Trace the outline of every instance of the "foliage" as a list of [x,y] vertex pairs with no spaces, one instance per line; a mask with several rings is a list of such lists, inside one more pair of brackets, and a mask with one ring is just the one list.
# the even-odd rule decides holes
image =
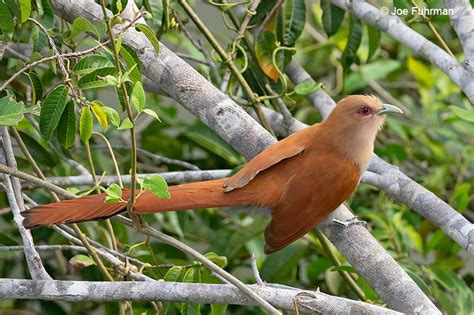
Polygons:
[[[455,84],[441,71],[412,53],[398,42],[333,5],[330,0],[312,1],[288,0],[279,8],[272,10],[276,1],[262,0],[244,37],[229,29],[239,29],[240,21],[228,7],[207,4],[203,7],[214,16],[208,27],[221,43],[228,44],[227,51],[261,102],[268,105],[272,97],[269,87],[285,100],[294,117],[308,124],[318,122],[321,117],[304,97],[322,87],[337,99],[349,94],[378,94],[384,91],[400,102],[407,114],[404,118],[388,120],[376,144],[376,153],[401,169],[472,220],[474,199],[474,109]],[[33,157],[47,176],[73,176],[77,171],[66,159],[73,159],[90,168],[85,161],[90,146],[96,174],[115,174],[114,165],[97,132],[117,146],[114,150],[120,173],[130,173],[133,145],[129,150],[119,149],[120,145],[130,147],[129,134],[139,128],[138,142],[141,149],[173,159],[185,160],[203,169],[233,168],[244,162],[235,150],[195,118],[187,114],[168,96],[147,92],[142,67],[134,50],[122,42],[121,34],[115,36],[115,47],[101,45],[89,53],[72,58],[62,58],[67,74],[56,60],[44,62],[16,78],[0,95],[0,125],[15,126]],[[373,303],[382,304],[381,300],[358,273],[338,254],[343,266],[335,267],[320,242],[312,234],[274,255],[265,256],[262,250],[264,243],[262,233],[267,219],[252,214],[232,213],[214,209],[202,209],[198,211],[154,214],[143,219],[206,253],[208,258],[248,282],[254,282],[249,263],[251,254],[255,252],[263,280],[304,288],[315,289],[353,299],[358,298],[339,274],[339,270],[351,271],[366,296]],[[428,295],[448,314],[465,314],[474,312],[473,279],[474,272],[460,247],[435,226],[403,205],[393,201],[385,193],[362,184],[349,203],[359,216],[369,222],[372,233]],[[54,54],[47,37],[57,45],[58,51],[82,51],[105,41],[106,26],[104,22],[92,23],[82,16],[71,23],[53,18],[53,11],[47,0],[0,1],[0,43],[32,44],[24,53],[27,59],[5,54],[0,62],[0,80],[6,80],[25,65]],[[193,26],[180,6],[173,1],[146,0],[135,2],[152,14],[146,25],[138,24],[135,28],[147,36],[158,54],[160,48],[159,37],[191,60],[206,60],[192,65],[217,86],[225,86],[228,94],[244,105],[252,105],[239,88],[241,84],[232,75],[226,87],[222,79],[227,71],[226,62],[206,48],[195,47],[196,39],[206,43],[205,35]],[[209,270],[172,247],[144,239],[116,222],[111,222],[120,247],[129,256],[148,264],[143,273],[153,278],[168,281],[215,283],[221,282]],[[68,251],[43,253],[46,269],[56,278],[103,279],[91,257]],[[40,312],[51,314],[96,312],[116,314],[117,304],[70,304],[51,302],[39,302]],[[164,303],[163,311],[169,314],[224,314],[227,306],[172,303]],[[28,273],[22,255],[0,251],[0,275],[5,278]],[[292,86],[284,75],[284,69],[294,56],[318,83]],[[455,55],[461,59],[462,51],[446,16],[433,16],[431,22]],[[17,245],[22,241],[8,212],[2,211],[0,245]],[[138,186],[162,198],[170,197],[166,183],[160,175],[138,180]],[[185,170],[176,164],[154,163],[145,155],[139,155],[138,173]],[[112,242],[105,223],[80,224],[86,233],[104,245]],[[68,244],[66,240],[49,228],[32,231],[37,244]],[[437,42],[437,38],[419,17],[405,16],[405,22],[432,41]],[[109,202],[123,202],[121,187],[116,184],[103,188]],[[0,302],[1,309],[30,309],[31,301]],[[31,189],[26,194],[40,203],[50,202],[49,196],[43,189]],[[234,314],[260,314],[257,308],[229,306],[228,312]],[[21,170],[34,173],[32,166],[18,150],[17,159]],[[144,303],[133,303],[134,314],[143,313],[152,306]],[[111,1],[113,12],[119,14],[128,1]],[[46,34],[27,18],[34,18],[48,30]],[[75,192],[93,191],[91,186],[69,188]],[[8,207],[5,196],[0,192],[0,208]],[[111,22],[126,25],[126,20],[114,17]],[[392,1],[397,5],[412,5],[405,1]],[[439,6],[439,1],[427,1],[431,6]],[[72,274],[63,273],[71,267]]]

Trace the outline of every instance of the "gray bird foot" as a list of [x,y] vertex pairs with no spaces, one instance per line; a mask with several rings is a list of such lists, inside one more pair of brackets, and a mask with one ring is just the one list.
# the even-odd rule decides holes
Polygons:
[[345,228],[346,229],[354,225],[362,225],[365,227],[367,227],[367,222],[362,220],[359,220],[357,216],[354,216],[354,217],[345,221],[342,221],[337,219],[333,219],[333,223],[341,226]]

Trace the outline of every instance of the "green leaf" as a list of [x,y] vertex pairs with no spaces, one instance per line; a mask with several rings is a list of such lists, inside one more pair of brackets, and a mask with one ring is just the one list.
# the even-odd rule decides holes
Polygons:
[[357,273],[357,271],[353,266],[347,265],[342,265],[338,266],[334,266],[329,270],[332,271],[345,271],[353,273]]
[[[107,197],[105,201],[108,202],[116,202],[121,200],[122,198],[122,188],[118,185],[114,183],[113,182],[105,191]],[[111,201],[112,199],[118,201]]]
[[411,56],[409,56],[407,62],[407,67],[408,69],[416,80],[422,85],[428,87],[432,87],[435,83],[436,82],[432,75],[432,70],[431,72],[430,68],[420,61],[416,59]]
[[323,83],[318,83],[314,82],[311,80],[304,81],[295,86],[294,90],[296,94],[301,95],[308,95],[313,93],[317,91],[321,88],[322,84]]
[[148,26],[144,24],[137,24],[136,23],[135,28],[144,34],[148,39],[153,46],[155,50],[156,54],[158,54],[159,53],[160,45],[158,40],[155,34],[152,29]]
[[74,39],[77,36],[81,34],[86,32],[91,33],[98,39],[99,39],[99,35],[94,25],[88,20],[85,17],[81,16],[74,20],[71,33],[69,37],[70,39]]
[[201,123],[199,123],[189,129],[183,134],[204,148],[218,155],[223,158],[228,162],[235,165],[241,164],[241,158],[239,154],[226,142],[206,126]]
[[116,77],[117,73],[115,67],[105,67],[96,70],[81,77],[78,83],[78,87],[82,89],[88,89],[97,88],[115,85],[113,82],[108,82],[104,79],[109,75]]
[[24,107],[23,102],[16,102],[12,97],[7,95],[0,99],[0,125],[7,126],[12,126],[17,125],[19,121],[23,119]]
[[226,314],[227,306],[229,305],[225,304],[211,304],[211,315],[224,315]]
[[362,25],[359,19],[356,18],[352,15],[350,19],[349,29],[350,31],[347,43],[341,58],[341,62],[345,70],[349,69],[349,66],[358,61],[357,52],[360,46],[362,37]]
[[6,234],[0,232],[0,243],[1,245],[10,246],[15,246],[19,245],[17,241],[16,241]]
[[30,18],[31,10],[31,0],[18,0],[19,2],[21,14],[21,23],[23,23],[28,20],[29,16]]
[[[55,22],[54,18],[54,14],[50,4],[49,4],[48,0],[38,0],[36,1],[38,8],[38,12],[41,17],[41,21],[43,25],[46,29],[50,29],[54,27]],[[40,6],[41,8],[43,10],[40,10]]]
[[470,122],[474,122],[474,109],[467,110],[459,107],[458,106],[450,105],[449,108],[455,115],[462,119]]
[[118,130],[124,130],[129,129],[133,127],[133,124],[128,117],[126,118],[125,118],[117,129]]
[[137,81],[138,82],[142,83],[142,74],[141,70],[140,61],[135,51],[129,46],[123,43],[121,48],[120,53],[127,66],[130,72],[130,79],[134,85]]
[[151,13],[152,15],[151,23],[155,29],[159,28],[161,26],[161,22],[163,18],[163,8],[162,1],[160,0],[144,0],[143,3],[147,11]]
[[127,6],[128,0],[111,0],[110,2],[110,6],[113,13],[115,14],[119,13]]
[[15,26],[14,22],[13,15],[7,5],[1,1],[0,2],[0,41],[6,42],[10,40],[11,40]]
[[102,102],[98,101],[92,101],[91,104],[92,105],[91,108],[94,115],[97,119],[100,125],[104,127],[106,130],[108,127],[108,121],[107,116],[104,110],[103,111],[104,106]]
[[115,47],[116,51],[120,52],[122,45],[123,38],[123,34],[119,34],[115,39]]
[[67,87],[63,85],[59,85],[48,94],[42,104],[41,109],[40,120],[39,124],[41,133],[44,139],[49,140],[51,137],[58,124],[67,102],[68,91]]
[[280,74],[273,64],[273,51],[277,48],[276,39],[275,35],[271,32],[266,31],[259,34],[256,42],[255,51],[258,63],[263,72],[270,78],[275,81],[279,78]]
[[91,109],[88,107],[83,107],[81,112],[79,129],[80,135],[80,140],[85,143],[88,143],[90,138],[92,134],[92,129],[93,123]]
[[184,268],[180,266],[173,266],[167,271],[163,278],[165,281],[172,282],[177,282],[181,281],[182,277],[183,277],[185,268]]
[[456,210],[461,213],[465,210],[466,210],[469,204],[470,198],[471,184],[466,182],[467,183],[461,183],[457,185],[456,186],[454,191],[451,195],[450,200],[451,205],[453,202],[456,206]]
[[355,71],[349,72],[344,81],[344,85],[343,90],[344,94],[349,94],[365,87],[369,84],[370,81],[375,81],[383,79],[387,77],[391,73],[401,67],[401,62],[397,60],[386,59],[388,60],[378,60],[373,62],[369,64],[362,65]]
[[[200,283],[201,281],[201,273],[199,268],[189,268],[186,272],[183,279],[183,282],[188,283]],[[183,303],[181,306],[180,311],[182,315],[197,315],[201,314],[200,309],[200,304],[194,303]]]
[[36,105],[36,101],[42,99],[43,89],[42,83],[40,79],[37,74],[33,71],[29,73],[25,73],[25,74],[28,78],[31,84],[32,88],[31,103],[32,105]]
[[20,136],[28,150],[33,158],[39,165],[43,165],[51,168],[57,166],[58,160],[57,156],[48,150],[34,138],[27,134],[23,132],[19,131]]
[[166,199],[170,198],[170,194],[168,190],[168,185],[167,183],[162,176],[158,175],[153,175],[148,177],[143,180],[143,188],[151,192],[157,197],[162,199]]
[[301,256],[306,249],[306,245],[301,241],[296,241],[289,246],[269,256],[265,261],[261,269],[261,277],[267,281],[277,281],[277,279],[286,281],[294,268],[298,265],[298,262]]
[[73,256],[69,261],[71,267],[74,271],[83,269],[84,268],[94,265],[96,265],[95,264],[94,260],[90,257],[85,255],[80,254]]
[[222,268],[225,268],[227,265],[228,264],[227,257],[218,255],[214,252],[209,252],[205,254],[205,257],[212,261],[213,262],[217,265]]
[[367,25],[368,37],[369,45],[367,61],[367,63],[371,60],[378,48],[380,44],[381,34],[380,30],[368,24]]
[[145,108],[144,110],[143,108],[143,112],[150,116],[154,117],[154,118],[160,122],[161,122],[161,121],[157,113],[151,109],[149,109]]
[[323,27],[328,37],[329,37],[336,33],[341,25],[344,18],[345,10],[336,6],[332,4],[330,0],[321,0],[321,7],[323,12],[322,17]]
[[19,6],[17,1],[15,0],[3,0],[5,1],[0,1],[1,4],[2,2],[7,5],[9,9],[17,19],[17,20],[21,20],[21,11],[20,6]]
[[134,86],[132,91],[131,100],[132,103],[139,113],[143,110],[145,106],[146,98],[144,90],[142,85],[140,82],[136,82]]
[[58,126],[57,136],[59,141],[65,148],[69,148],[73,145],[75,140],[76,124],[75,105],[73,101],[69,101],[66,106],[61,116]]
[[118,127],[120,124],[120,117],[116,110],[110,107],[104,106],[102,109],[106,114],[111,123],[114,127]]
[[297,40],[303,31],[306,19],[306,9],[304,0],[285,0],[281,13],[282,24],[283,23],[282,27],[277,29],[282,33],[278,34],[278,38],[284,46],[289,47],[294,47]]
[[73,74],[78,75],[83,75],[94,71],[100,68],[109,67],[113,67],[114,65],[113,64],[107,57],[98,55],[90,55],[84,57],[80,59],[78,63],[74,66],[73,70]]

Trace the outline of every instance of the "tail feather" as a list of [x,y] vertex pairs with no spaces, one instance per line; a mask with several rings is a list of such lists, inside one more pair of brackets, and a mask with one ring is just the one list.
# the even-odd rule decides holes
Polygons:
[[[168,187],[171,197],[168,199],[159,199],[150,192],[146,191],[139,196],[134,205],[134,211],[138,214],[146,214],[159,212],[183,210],[195,208],[230,206],[246,204],[248,200],[247,194],[243,190],[238,190],[228,193],[224,193],[223,186],[223,179],[172,186]],[[105,219],[126,210],[127,202],[109,203],[105,203],[105,194],[97,194],[71,200],[67,200],[55,203],[35,207],[22,212],[23,217],[25,218],[23,223],[26,228],[32,228],[37,226]],[[124,189],[122,199],[127,200],[131,193],[128,189]]]

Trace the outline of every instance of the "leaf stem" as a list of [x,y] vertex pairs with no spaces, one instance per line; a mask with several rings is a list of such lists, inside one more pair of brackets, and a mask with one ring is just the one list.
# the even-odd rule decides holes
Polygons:
[[[130,197],[127,206],[127,212],[129,216],[138,229],[143,228],[143,222],[140,217],[133,213],[133,206],[135,201],[136,193],[137,171],[137,148],[135,128],[133,121],[133,115],[128,95],[127,89],[123,81],[120,85],[120,89],[122,93],[127,116],[132,123],[132,127],[130,128],[131,154],[131,186]],[[107,11],[104,0],[101,0],[101,5],[107,28],[107,30],[111,44],[115,65],[119,77],[121,80],[122,72],[119,56],[119,52],[117,50],[115,39],[111,26],[110,19],[107,14]]]

